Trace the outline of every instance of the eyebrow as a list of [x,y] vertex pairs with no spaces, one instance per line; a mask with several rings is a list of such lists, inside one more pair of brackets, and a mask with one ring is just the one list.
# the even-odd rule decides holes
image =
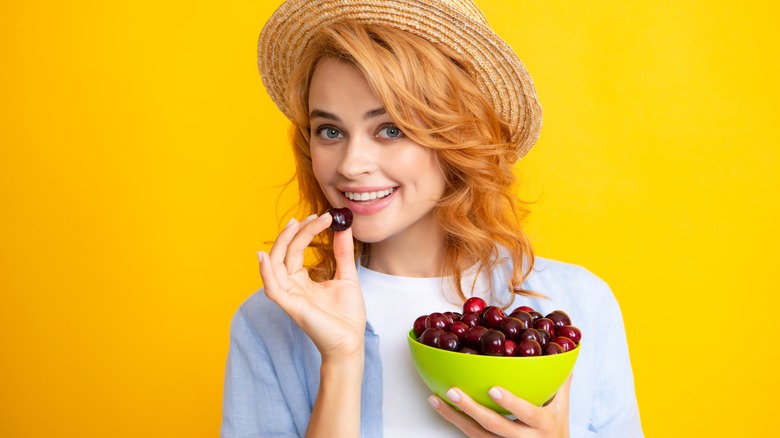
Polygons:
[[[313,109],[310,113],[310,119],[318,118],[322,118],[335,121],[342,121],[337,115],[321,110],[317,109]],[[363,120],[368,120],[372,118],[384,115],[387,113],[386,109],[383,107],[371,110],[362,115]]]

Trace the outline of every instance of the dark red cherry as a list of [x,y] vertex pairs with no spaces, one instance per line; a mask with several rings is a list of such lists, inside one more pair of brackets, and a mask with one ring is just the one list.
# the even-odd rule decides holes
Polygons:
[[498,356],[503,356],[505,353],[505,337],[503,333],[497,330],[489,330],[481,339],[481,350],[485,355]]
[[571,325],[571,320],[569,316],[561,310],[555,310],[547,315],[546,318],[551,319],[554,323],[556,327],[567,325]]
[[477,313],[464,313],[460,320],[466,324],[470,327],[475,327],[473,326],[481,325],[482,320],[480,315]]
[[531,340],[523,340],[518,346],[518,355],[523,357],[532,356],[542,356],[542,349],[540,345],[537,341]]
[[559,336],[563,336],[568,338],[572,340],[575,344],[579,344],[582,336],[580,329],[572,325],[565,325],[556,329],[556,334]]
[[462,315],[460,313],[449,311],[443,312],[443,316],[444,315],[449,319],[450,323],[451,324],[456,321],[460,320],[460,319]]
[[512,311],[516,311],[518,310],[523,311],[527,313],[530,313],[534,311],[534,310],[532,307],[523,305],[524,306],[519,306]]
[[436,328],[430,328],[425,330],[422,334],[419,339],[420,342],[431,347],[438,348],[438,342],[439,338],[444,332],[443,330]]
[[555,334],[555,324],[551,319],[547,318],[539,318],[533,322],[533,328],[545,330],[551,334]]
[[525,324],[520,320],[512,317],[508,317],[500,323],[500,329],[505,335],[507,340],[517,341],[523,331],[527,328]]
[[500,325],[502,321],[506,318],[504,311],[500,308],[496,306],[489,306],[485,308],[482,314],[482,321],[484,326],[490,329],[497,329]]
[[540,318],[544,317],[541,313],[537,311],[532,311],[534,312],[529,312],[531,316],[533,321],[535,321],[539,319]]
[[561,336],[559,336],[554,338],[552,342],[559,344],[563,348],[564,352],[570,351],[576,348],[576,344],[569,338]]
[[526,326],[526,328],[531,328],[533,325],[533,319],[530,313],[521,310],[516,309],[510,313],[509,317],[515,318],[521,320]]
[[458,338],[455,334],[449,332],[445,332],[440,335],[437,344],[438,348],[443,350],[452,351],[458,351],[460,348],[460,342]]
[[418,339],[425,330],[427,327],[425,326],[425,322],[427,318],[428,315],[420,315],[415,321],[413,325],[414,334]]
[[514,342],[512,340],[506,339],[505,342],[505,356],[518,356],[518,345]]
[[332,208],[328,210],[333,218],[330,228],[334,231],[338,232],[343,231],[347,229],[351,226],[353,219],[353,214],[350,209],[346,208]]
[[468,325],[461,321],[456,321],[450,325],[450,332],[456,335],[462,343],[467,333],[470,328]]
[[525,330],[521,334],[519,339],[520,341],[525,340],[533,340],[541,345],[542,337],[537,329],[530,328]]
[[554,342],[549,342],[548,344],[544,346],[543,351],[543,355],[548,355],[559,354],[564,352],[563,347],[561,347],[561,345]]
[[544,348],[548,342],[549,343],[552,340],[554,336],[551,335],[547,330],[541,329],[536,329],[539,334],[541,338],[541,340],[540,345]]
[[464,339],[464,345],[475,349],[479,351],[481,348],[481,338],[490,331],[483,326],[476,326],[469,329]]
[[450,326],[450,321],[448,317],[441,313],[437,312],[433,312],[427,316],[425,324],[426,328],[436,328],[440,329],[444,331],[448,331]]
[[481,314],[483,310],[487,307],[485,300],[479,297],[471,297],[464,302],[463,309],[464,314],[468,313],[472,313]]

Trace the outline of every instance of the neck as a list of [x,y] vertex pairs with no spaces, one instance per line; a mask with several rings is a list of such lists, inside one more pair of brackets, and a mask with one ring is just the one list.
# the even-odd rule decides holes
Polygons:
[[367,267],[372,270],[390,275],[421,278],[445,276],[444,265],[446,250],[443,235],[437,227],[437,231],[422,233],[410,233],[381,241],[369,244],[368,253]]

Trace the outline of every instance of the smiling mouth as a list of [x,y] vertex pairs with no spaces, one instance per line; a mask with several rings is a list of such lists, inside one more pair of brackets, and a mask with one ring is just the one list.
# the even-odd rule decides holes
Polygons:
[[353,192],[347,191],[343,193],[345,197],[353,201],[370,201],[387,197],[395,191],[397,187],[394,187],[379,191],[363,192]]

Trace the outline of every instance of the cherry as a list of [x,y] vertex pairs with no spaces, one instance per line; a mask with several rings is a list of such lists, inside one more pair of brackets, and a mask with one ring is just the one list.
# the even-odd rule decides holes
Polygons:
[[571,319],[566,313],[561,310],[555,310],[547,315],[546,318],[551,319],[554,323],[556,327],[567,325],[571,325]]
[[459,341],[463,342],[467,333],[470,328],[467,324],[461,321],[456,321],[451,324],[450,328],[450,332],[456,335]]
[[463,315],[460,320],[469,326],[469,327],[473,327],[481,324],[481,318],[479,314],[477,313],[473,313],[469,312],[464,314]]
[[564,352],[570,351],[576,348],[576,344],[569,338],[561,336],[558,336],[554,338],[552,342],[559,344],[563,348]]
[[494,356],[503,356],[505,353],[505,335],[501,332],[497,330],[489,330],[481,339],[481,349],[484,354]]
[[518,346],[514,341],[507,339],[505,341],[505,356],[517,356],[519,352],[518,350]]
[[532,307],[523,305],[516,308],[515,310],[519,310],[522,311],[529,313],[533,312],[534,310]]
[[420,342],[431,347],[438,348],[438,342],[439,338],[444,332],[443,330],[436,328],[430,328],[425,330],[422,334],[419,339]]
[[353,214],[350,209],[346,208],[332,208],[328,210],[333,218],[332,222],[330,226],[332,230],[337,232],[344,231],[350,227],[352,223],[353,219]]
[[471,297],[464,302],[463,309],[464,314],[468,313],[472,313],[481,314],[483,310],[487,307],[485,300],[479,297]]
[[525,325],[527,329],[533,326],[533,319],[530,313],[520,310],[516,309],[511,312],[509,316],[521,320]]
[[479,350],[481,347],[481,338],[488,333],[488,329],[483,326],[476,326],[469,329],[464,339],[464,344],[475,349]]
[[457,336],[450,332],[443,332],[439,337],[437,344],[438,348],[449,351],[458,351],[460,348],[460,342]]
[[426,328],[425,323],[428,315],[422,315],[417,318],[414,323],[413,327],[414,333],[417,338],[419,338]]
[[500,323],[500,329],[505,335],[508,340],[517,341],[523,331],[527,328],[525,324],[520,320],[512,317],[508,317]]
[[425,324],[426,328],[437,328],[445,331],[449,330],[450,325],[450,321],[448,317],[443,314],[438,312],[435,312],[428,315],[426,319]]
[[575,344],[579,344],[582,335],[580,329],[574,326],[570,325],[565,325],[556,329],[556,334],[559,336],[563,336],[568,338],[572,340]]
[[449,311],[443,313],[449,320],[451,324],[456,321],[460,319],[462,315],[460,313]]
[[530,328],[523,331],[520,336],[519,340],[533,340],[541,345],[542,341],[542,337],[537,329]]
[[530,312],[531,317],[532,315],[532,320],[535,321],[544,316],[539,312],[537,311],[532,311],[534,312]]
[[547,318],[539,318],[533,322],[533,328],[545,330],[551,334],[555,334],[555,324],[551,319]]
[[563,348],[561,345],[554,342],[549,342],[548,344],[544,346],[543,351],[543,355],[548,355],[559,354],[564,352]]
[[489,306],[484,309],[482,315],[483,325],[490,329],[495,329],[499,327],[501,323],[506,317],[504,311],[500,308],[496,306]]
[[546,346],[546,344],[550,342],[554,336],[551,335],[547,330],[541,329],[536,329],[539,334],[541,337],[541,341],[540,343],[542,347]]
[[518,346],[518,355],[523,357],[530,356],[542,356],[542,349],[540,345],[537,341],[533,340],[523,340]]

